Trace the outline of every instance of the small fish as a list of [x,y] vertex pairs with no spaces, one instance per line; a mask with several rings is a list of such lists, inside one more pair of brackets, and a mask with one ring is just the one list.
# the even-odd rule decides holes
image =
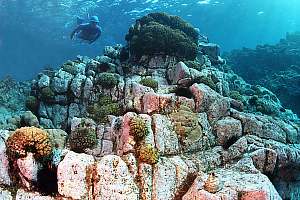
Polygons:
[[210,4],[210,1],[212,0],[202,0],[197,2],[199,4]]
[[264,11],[261,11],[257,12],[258,17],[259,15],[263,15],[264,13]]

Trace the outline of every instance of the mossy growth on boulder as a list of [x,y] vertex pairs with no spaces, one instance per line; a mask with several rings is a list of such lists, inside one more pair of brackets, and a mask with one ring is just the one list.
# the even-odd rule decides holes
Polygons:
[[76,75],[77,74],[77,70],[76,67],[75,67],[73,62],[71,61],[67,61],[69,62],[64,63],[62,67],[63,71],[67,72],[73,75]]
[[42,101],[49,102],[53,101],[55,97],[55,94],[53,90],[49,87],[45,87],[41,89],[40,93],[40,97]]
[[105,72],[103,73],[101,73],[97,75],[96,79],[96,83],[106,89],[111,89],[115,87],[119,82],[119,78],[117,74]]
[[97,143],[98,142],[96,133],[95,129],[87,126],[79,126],[81,127],[77,127],[71,134],[69,138],[69,143],[72,151],[79,153],[83,153],[85,148],[93,148]]
[[243,102],[244,102],[243,96],[241,95],[239,91],[233,90],[229,92],[231,93],[229,94],[230,98]]
[[200,63],[196,60],[193,61],[189,60],[184,62],[189,68],[197,69],[195,70],[202,71],[200,70],[204,69],[205,66],[201,65],[201,63]]
[[91,117],[92,118],[97,122],[104,123],[108,122],[108,115],[113,115],[117,116],[121,114],[123,110],[121,105],[117,102],[113,101],[110,97],[106,96],[101,96],[97,102],[92,104],[93,105],[89,106],[87,110]]
[[125,38],[128,41],[130,54],[138,58],[144,55],[155,55],[160,54],[174,56],[180,59],[185,60],[193,60],[196,58],[198,49],[198,32],[188,23],[179,17],[170,15],[163,13],[157,12],[159,13],[151,13],[137,20],[136,21],[135,25],[130,28],[128,33]]
[[249,98],[248,103],[248,104],[252,106],[256,106],[257,103],[259,98],[257,95],[253,95],[253,96]]
[[25,103],[26,108],[34,113],[37,113],[39,105],[39,103],[38,99],[34,96],[28,96]]
[[104,62],[97,65],[97,67],[96,72],[99,73],[104,73],[102,72],[111,73],[115,73],[116,71],[116,66],[114,64],[106,62]]
[[175,129],[176,132],[182,145],[187,146],[192,144],[202,138],[203,134],[202,130],[202,126],[200,125],[197,113],[194,113],[189,107],[181,105],[178,110],[175,111],[169,115],[174,125]]
[[142,117],[136,116],[131,119],[129,124],[130,126],[130,135],[134,136],[135,141],[138,142],[139,142],[145,139],[145,138],[149,133],[148,128],[146,122]]
[[261,114],[269,115],[273,115],[275,116],[280,110],[281,109],[277,107],[270,101],[268,101],[265,99],[260,98],[256,103],[256,111],[263,113]]
[[157,163],[159,159],[159,155],[158,150],[149,144],[141,144],[137,147],[136,151],[137,159],[141,162],[143,162],[152,165]]
[[202,83],[210,87],[211,89],[216,90],[216,84],[211,76],[202,76],[195,78],[193,81],[193,83]]
[[150,78],[143,78],[140,82],[141,84],[147,87],[149,87],[155,90],[158,88],[158,81],[154,80],[156,79]]

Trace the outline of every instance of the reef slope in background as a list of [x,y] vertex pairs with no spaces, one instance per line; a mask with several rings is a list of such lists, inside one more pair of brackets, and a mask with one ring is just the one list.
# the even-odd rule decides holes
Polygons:
[[235,50],[225,55],[228,61],[228,63],[236,73],[252,84],[258,84],[263,85],[275,93],[285,106],[290,108],[299,115],[300,113],[300,106],[299,102],[300,96],[300,32],[296,32],[294,33],[287,33],[286,39],[281,39],[279,43],[275,45],[259,45],[254,49],[244,48],[240,50]]
[[[0,133],[0,199],[11,199],[15,196],[19,199],[95,199],[99,200],[112,199],[174,200],[179,199],[244,199],[299,199],[300,169],[300,137],[299,118],[290,110],[283,107],[275,94],[261,86],[254,86],[245,82],[241,77],[235,74],[219,55],[219,46],[211,43],[203,37],[197,41],[191,39],[186,32],[191,26],[179,18],[162,13],[155,13],[145,17],[148,23],[142,23],[138,20],[130,29],[126,39],[128,43],[124,48],[120,45],[106,47],[103,55],[93,58],[78,56],[76,60],[66,62],[58,70],[44,70],[32,82],[30,90],[13,90],[9,91],[23,97],[16,106],[2,123]],[[163,49],[172,48],[167,55],[159,46],[143,47],[143,56],[138,51],[142,41],[151,43],[156,37],[138,38],[154,34],[152,26],[158,26],[166,41],[171,36],[173,41],[181,45],[165,42]],[[188,54],[181,54],[182,50],[195,45],[198,50],[196,59]],[[163,41],[156,41],[156,46]]]

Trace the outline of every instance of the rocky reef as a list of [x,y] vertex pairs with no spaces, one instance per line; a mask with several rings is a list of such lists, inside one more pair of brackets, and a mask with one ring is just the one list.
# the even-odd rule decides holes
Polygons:
[[19,115],[26,110],[25,105],[25,101],[30,92],[31,88],[31,86],[30,82],[18,82],[11,78],[13,77],[6,76],[3,80],[0,80],[0,128],[9,128],[7,127],[3,127],[7,125],[7,120],[14,116],[16,116],[18,121],[20,121]]
[[[7,121],[7,128],[0,131],[0,199],[67,199],[94,199],[98,200],[115,199],[171,200],[180,199],[230,199],[235,200],[266,199],[298,199],[300,195],[298,187],[300,179],[297,175],[300,171],[300,135],[299,118],[290,110],[284,108],[275,94],[263,87],[249,84],[231,70],[229,66],[223,63],[219,55],[218,45],[199,40],[196,57],[185,59],[186,55],[161,51],[158,55],[151,53],[137,56],[130,43],[125,46],[118,45],[105,47],[103,55],[92,58],[79,56],[74,60],[68,61],[56,70],[40,73],[32,82],[30,94],[27,98],[26,107],[31,110],[20,114],[20,118],[26,114],[28,120],[11,125],[12,118]],[[167,16],[168,21],[173,18],[182,22],[179,18],[155,13],[138,20],[138,24],[152,16]],[[177,24],[186,36],[184,27],[190,30],[191,25]],[[172,24],[158,22],[169,28],[174,28]]]
[[300,98],[300,38],[300,32],[287,33],[287,34],[285,39],[281,39],[279,43],[275,45],[259,45],[254,49],[244,48],[240,50],[235,50],[226,55],[229,65],[231,65],[233,70],[247,81],[253,84],[260,84],[273,91],[286,107],[293,109],[299,116],[300,112],[300,107],[298,101]]

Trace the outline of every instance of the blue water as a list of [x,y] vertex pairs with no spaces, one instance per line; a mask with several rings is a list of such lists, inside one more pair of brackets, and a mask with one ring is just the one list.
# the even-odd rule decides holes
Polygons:
[[[119,43],[124,43],[124,37],[130,25],[138,18],[150,12],[163,11],[180,16],[200,29],[203,34],[208,36],[211,42],[219,44],[223,51],[244,47],[254,47],[258,44],[275,43],[281,38],[285,37],[285,33],[300,30],[299,0],[221,0],[217,1],[209,0],[89,0],[0,0],[0,78],[9,75],[19,80],[27,80],[32,78],[44,67],[57,67],[66,60],[75,58],[77,54],[91,56],[100,55],[104,46]],[[76,24],[76,16],[84,17],[87,13],[99,16],[103,33],[100,39],[93,45],[82,44],[70,40],[69,36]]]

